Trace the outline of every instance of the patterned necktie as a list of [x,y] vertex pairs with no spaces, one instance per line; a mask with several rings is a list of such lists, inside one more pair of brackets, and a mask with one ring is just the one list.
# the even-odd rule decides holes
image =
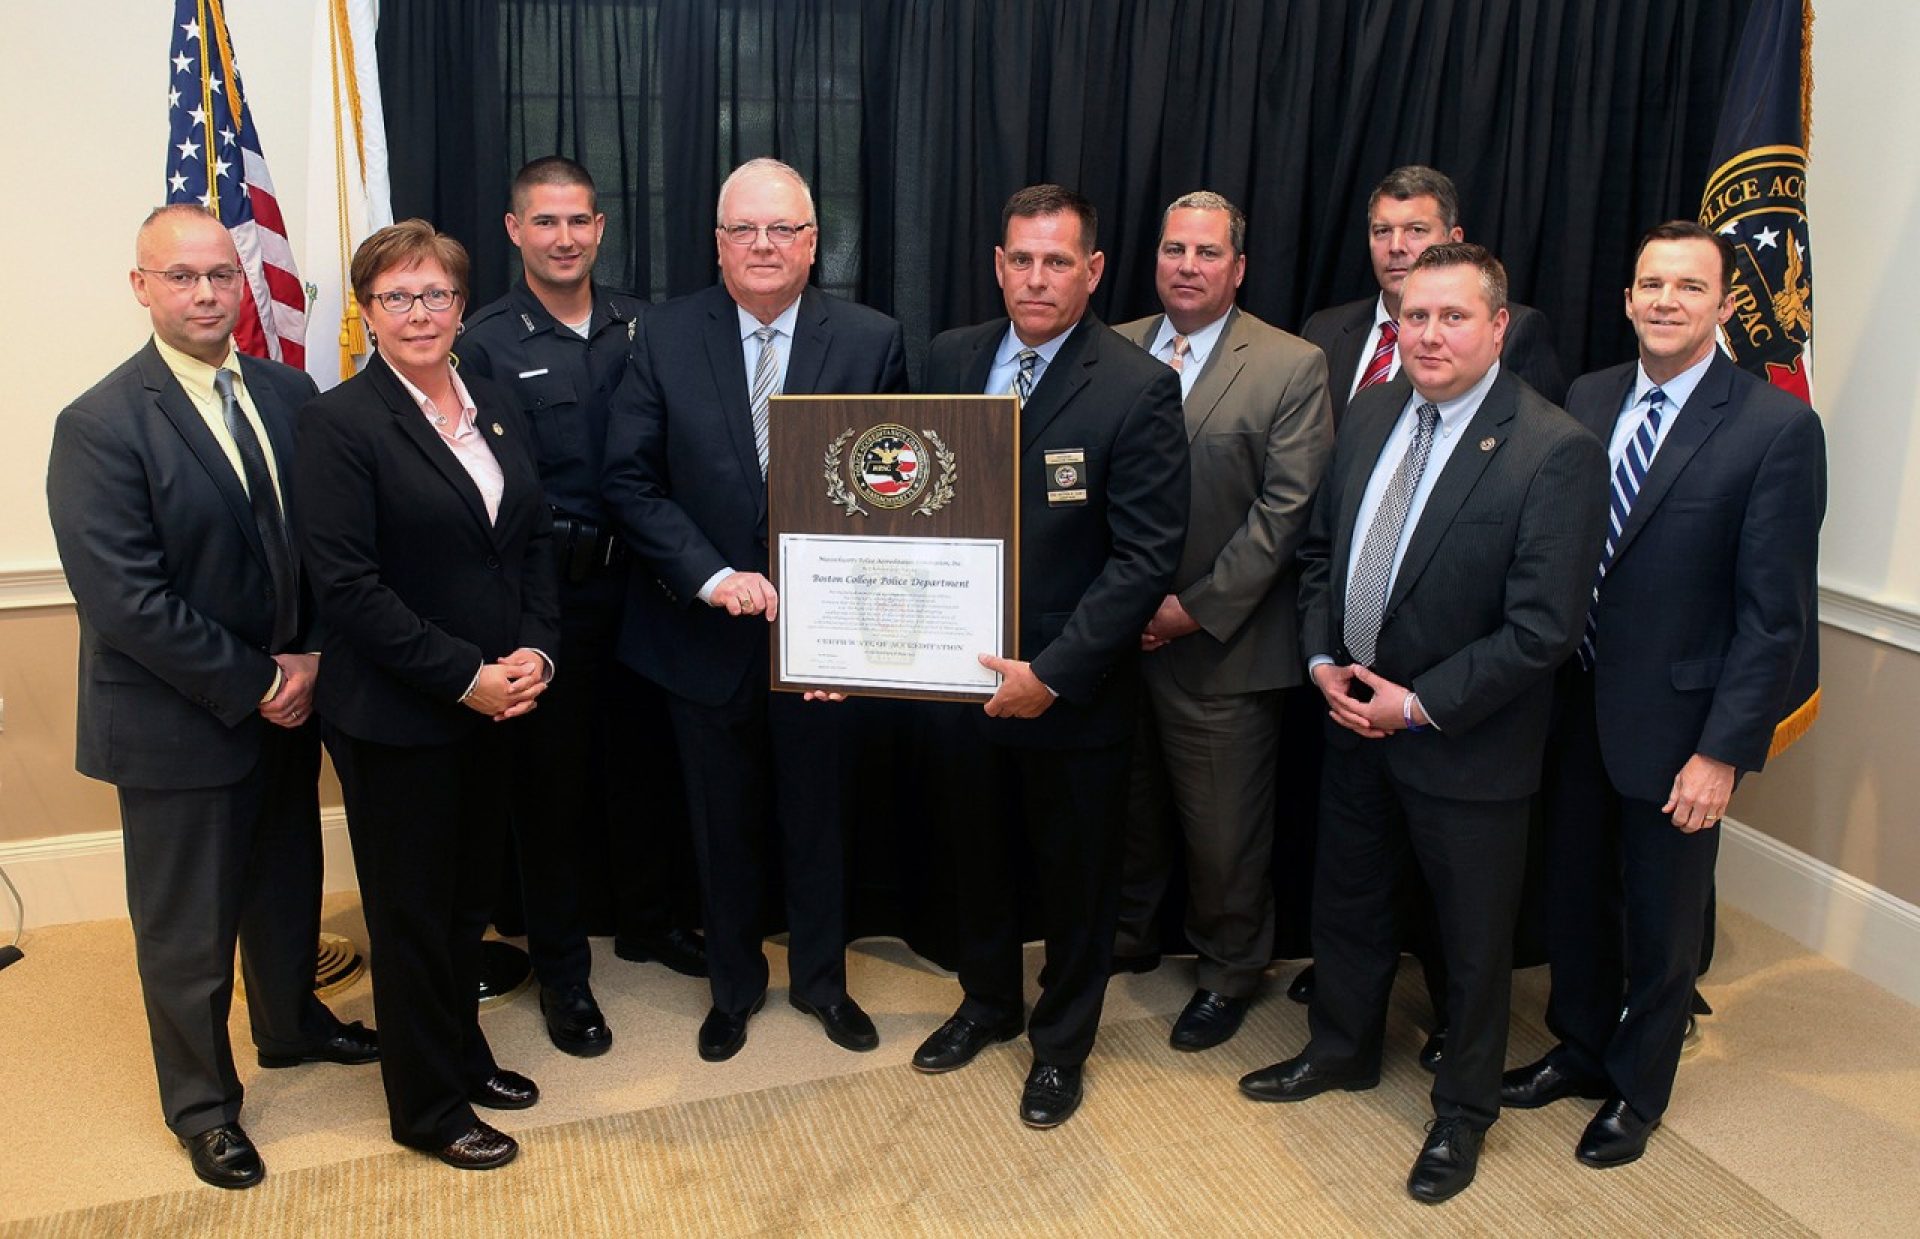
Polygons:
[[1190,340],[1184,335],[1175,334],[1171,342],[1171,357],[1168,363],[1177,374],[1183,374],[1185,364],[1191,350]]
[[1014,380],[1014,390],[1019,397],[1023,406],[1029,401],[1035,384],[1035,370],[1039,355],[1034,349],[1022,348],[1017,355],[1019,367]]
[[1380,340],[1357,387],[1356,392],[1387,381],[1390,375],[1392,357],[1397,344],[1397,323],[1393,320],[1386,320],[1380,326]]
[[1367,532],[1348,590],[1342,635],[1353,662],[1372,666],[1400,537],[1429,457],[1440,415],[1436,405],[1428,401],[1417,408],[1418,424],[1414,438],[1391,477]]
[[753,338],[759,342],[760,350],[757,358],[751,397],[751,417],[758,460],[763,479],[767,476],[769,458],[769,399],[775,392],[778,375],[777,358],[774,341],[778,333],[774,328],[764,326],[753,331]]
[[214,373],[213,388],[220,399],[223,421],[238,450],[255,523],[263,548],[274,592],[274,618],[270,652],[283,652],[293,637],[297,619],[297,578],[280,501],[260,441],[236,398],[233,372],[222,368]]
[[1611,500],[1608,532],[1594,577],[1582,640],[1578,652],[1582,667],[1591,671],[1596,663],[1597,613],[1601,584],[1609,570],[1616,546],[1652,461],[1663,416],[1664,392],[1656,387],[1645,396],[1646,413],[1613,473],[1611,484]]

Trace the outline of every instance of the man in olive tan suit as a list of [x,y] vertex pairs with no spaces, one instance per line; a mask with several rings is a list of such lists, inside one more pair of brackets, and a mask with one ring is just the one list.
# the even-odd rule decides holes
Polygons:
[[[1165,313],[1124,325],[1118,331],[1179,372],[1191,464],[1189,532],[1175,582],[1141,635],[1148,708],[1143,712],[1133,767],[1115,970],[1145,971],[1157,963],[1156,918],[1179,841],[1184,839],[1188,884],[1187,936],[1198,952],[1197,989],[1171,1030],[1170,1045],[1189,1052],[1219,1045],[1236,1033],[1273,953],[1274,905],[1270,868],[1274,833],[1275,766],[1282,693],[1304,680],[1297,642],[1295,549],[1333,443],[1326,363],[1319,349],[1238,309],[1233,302],[1245,272],[1245,215],[1219,194],[1198,191],[1179,198],[1164,213],[1155,280]],[[1169,802],[1181,829],[1168,830]]]

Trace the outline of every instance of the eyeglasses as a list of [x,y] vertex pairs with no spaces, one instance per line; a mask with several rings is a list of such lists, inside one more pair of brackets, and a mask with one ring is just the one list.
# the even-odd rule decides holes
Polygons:
[[239,286],[245,277],[245,272],[240,268],[228,266],[202,272],[181,268],[172,268],[163,270],[138,268],[141,272],[158,278],[174,291],[184,293],[193,291],[202,279],[207,280],[216,290],[227,291]]
[[417,294],[396,290],[372,294],[372,300],[391,314],[400,315],[410,314],[416,301],[422,303],[429,312],[444,312],[452,308],[459,294],[454,290],[442,288],[431,288]]
[[765,225],[746,223],[720,225],[719,230],[729,243],[738,246],[749,246],[754,244],[760,234],[764,233],[770,244],[779,247],[789,247],[804,232],[815,225],[808,223],[776,223]]

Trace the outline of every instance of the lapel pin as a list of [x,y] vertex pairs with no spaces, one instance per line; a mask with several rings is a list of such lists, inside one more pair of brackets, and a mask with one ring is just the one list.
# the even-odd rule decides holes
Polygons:
[[[1496,445],[1497,441],[1493,436],[1489,436],[1480,440],[1479,447],[1482,452],[1491,452]],[[496,431],[499,429],[496,424]]]
[[[504,437],[504,429],[498,421],[492,423],[491,428],[496,437]],[[1486,442],[1483,447],[1491,444],[1491,439]]]

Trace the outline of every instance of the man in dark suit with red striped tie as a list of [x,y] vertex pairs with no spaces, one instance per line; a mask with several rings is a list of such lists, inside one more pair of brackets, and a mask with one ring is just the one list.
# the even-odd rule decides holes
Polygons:
[[[1375,187],[1369,200],[1367,226],[1370,256],[1380,293],[1315,312],[1307,321],[1300,334],[1328,357],[1333,414],[1337,422],[1354,392],[1384,382],[1398,373],[1397,330],[1402,285],[1418,256],[1433,243],[1464,240],[1457,189],[1445,174],[1419,164],[1394,169]],[[1500,358],[1502,369],[1522,379],[1551,402],[1559,404],[1566,392],[1566,379],[1557,355],[1550,324],[1537,309],[1509,301],[1510,320]]]

